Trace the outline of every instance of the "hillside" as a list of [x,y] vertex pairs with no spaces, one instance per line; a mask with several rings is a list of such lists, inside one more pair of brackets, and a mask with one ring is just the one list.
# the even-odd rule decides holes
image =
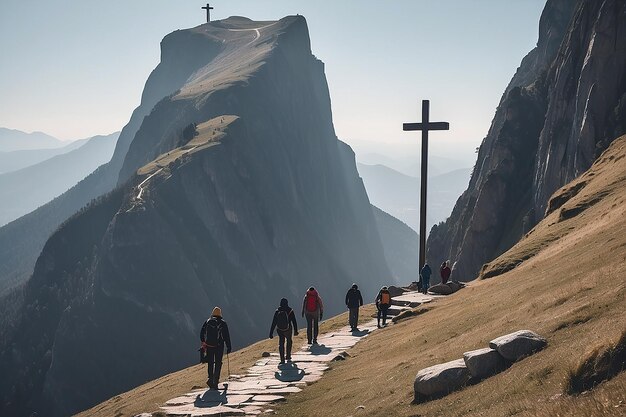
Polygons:
[[[365,291],[372,292],[390,277],[376,222],[350,148],[335,137],[323,63],[312,55],[306,20],[301,16],[289,16],[274,22],[255,22],[239,16],[172,33],[163,40],[163,58],[172,59],[185,54],[212,53],[208,62],[195,62],[196,67],[178,91],[160,101],[142,121],[120,165],[119,186],[69,219],[46,241],[31,278],[23,287],[23,304],[0,348],[0,373],[9,377],[0,380],[1,412],[24,416],[38,410],[52,416],[70,414],[151,379],[196,362],[196,351],[188,347],[197,341],[197,324],[205,320],[208,306],[218,305],[231,312],[231,324],[241,330],[233,345],[240,347],[266,336],[264,314],[272,312],[277,290],[295,300],[313,283],[325,296],[325,313],[334,315],[343,309],[343,295],[333,290],[337,285],[348,288],[356,280]],[[145,347],[157,334],[158,342]],[[121,135],[116,152],[123,146]]]
[[475,278],[483,264],[492,260],[510,248],[527,232],[543,218],[551,195],[559,188],[586,171],[612,140],[626,132],[626,50],[620,46],[626,44],[626,31],[622,30],[623,17],[626,12],[626,2],[621,0],[575,1],[567,0],[548,0],[541,16],[537,46],[526,56],[504,92],[488,132],[479,149],[478,158],[467,189],[458,200],[448,221],[431,229],[427,257],[435,265],[448,258],[457,264],[452,276],[466,281]]
[[[594,350],[616,342],[626,329],[626,312],[623,307],[626,293],[626,206],[626,135],[614,142],[587,173],[555,193],[551,200],[554,210],[523,239],[483,272],[492,278],[477,281],[454,295],[438,301],[423,314],[374,333],[349,351],[350,356],[344,361],[334,362],[321,380],[273,407],[278,415],[293,416],[346,415],[381,416],[556,416],[606,416],[623,415],[626,401],[626,371],[583,395],[571,396],[563,393],[568,373]],[[439,363],[459,358],[463,352],[483,346],[494,337],[527,327],[547,338],[549,347],[497,375],[440,399],[417,405],[413,403],[413,381],[418,370]],[[204,368],[198,365],[163,377],[114,398],[81,414],[95,417],[112,415],[129,416],[142,412],[155,411],[166,400],[203,384]],[[261,352],[274,350],[275,341],[264,341],[231,354],[232,373],[239,373],[260,358]],[[323,322],[323,332],[345,323],[345,315]],[[495,265],[517,265],[506,273],[495,276]],[[294,345],[298,348],[302,342],[301,336]]]
[[93,137],[77,149],[58,155],[39,163],[10,173],[0,174],[0,226],[28,213],[63,193],[73,186],[101,165],[108,162],[112,156],[119,133],[115,133],[110,135]]

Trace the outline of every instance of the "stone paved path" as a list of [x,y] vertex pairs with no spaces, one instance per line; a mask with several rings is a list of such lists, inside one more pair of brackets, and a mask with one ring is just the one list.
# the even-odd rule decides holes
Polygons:
[[[248,369],[246,375],[231,375],[230,381],[220,384],[220,390],[197,389],[168,401],[160,409],[169,416],[189,416],[193,417],[214,416],[254,416],[271,411],[271,404],[285,400],[286,395],[299,392],[307,385],[320,379],[331,361],[345,358],[345,352],[378,328],[375,319],[361,326],[358,332],[351,332],[349,326],[318,336],[318,345],[310,346],[306,345],[292,354],[292,361],[283,365],[279,364],[278,354],[274,353],[269,357],[260,359]],[[432,301],[436,296],[423,294],[416,292],[409,292],[393,298],[395,307],[390,310],[390,316],[399,314],[402,310]]]

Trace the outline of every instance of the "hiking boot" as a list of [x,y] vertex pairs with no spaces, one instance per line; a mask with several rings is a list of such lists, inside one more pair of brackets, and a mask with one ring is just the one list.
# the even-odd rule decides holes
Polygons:
[[281,365],[285,364],[285,360],[282,360],[278,363]]
[[314,339],[313,342],[313,344],[317,345],[318,343],[316,339]]
[[287,357],[286,360],[287,362],[291,362],[292,358],[291,360],[291,357]]

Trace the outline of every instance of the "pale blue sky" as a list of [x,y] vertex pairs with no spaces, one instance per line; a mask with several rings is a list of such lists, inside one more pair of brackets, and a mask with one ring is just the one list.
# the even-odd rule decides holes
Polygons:
[[[420,99],[430,98],[432,119],[450,121],[451,132],[436,132],[433,145],[435,149],[473,149],[485,135],[503,90],[525,54],[536,44],[539,18],[545,0],[398,0],[390,1],[350,0],[216,0],[213,19],[237,15],[263,20],[277,19],[289,14],[303,14],[308,21],[314,54],[325,62],[332,101],[335,126],[338,136],[351,143],[357,140],[403,143],[418,137],[401,131],[402,121],[417,121]],[[144,82],[159,60],[159,42],[166,34],[176,29],[192,27],[204,22],[203,2],[188,0],[1,0],[0,5],[0,126],[30,131],[40,130],[64,139],[72,139],[119,130],[128,120],[133,109],[138,105]]]

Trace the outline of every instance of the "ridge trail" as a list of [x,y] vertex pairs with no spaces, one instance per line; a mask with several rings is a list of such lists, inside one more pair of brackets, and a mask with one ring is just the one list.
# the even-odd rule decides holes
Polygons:
[[248,46],[255,42],[255,41],[259,39],[260,35],[260,30],[261,30],[274,25],[279,22],[275,22],[261,27],[256,28],[244,29],[227,29],[228,31],[237,32],[254,31],[255,35],[254,39],[244,46]]
[[[345,359],[350,356],[347,351],[373,332],[382,330],[377,328],[377,319],[359,325],[359,331],[354,332],[347,326],[318,336],[319,344],[302,346],[299,350],[295,349],[291,361],[280,365],[277,353],[272,353],[267,357],[262,357],[242,375],[230,375],[228,381],[220,384],[220,390],[195,389],[167,401],[160,407],[160,411],[168,416],[211,416],[230,415],[253,416],[273,411],[269,408],[274,403],[287,400],[284,396],[300,392],[309,384],[321,379],[332,361]],[[420,304],[429,303],[440,296],[411,291],[393,298],[404,303],[416,302]],[[402,310],[397,309],[396,314]]]

